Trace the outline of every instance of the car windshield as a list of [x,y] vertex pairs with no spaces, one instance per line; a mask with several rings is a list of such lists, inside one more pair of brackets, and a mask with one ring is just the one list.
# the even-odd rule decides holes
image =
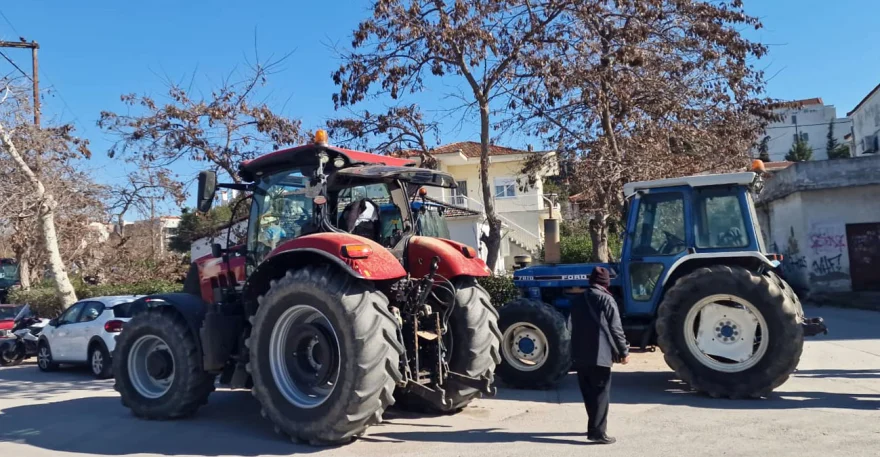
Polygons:
[[24,305],[14,317],[14,320],[17,321],[25,317],[30,315],[30,306],[28,305]]
[[17,315],[21,308],[20,306],[2,306],[0,309],[0,320],[10,320],[14,319],[16,315]]
[[5,261],[0,261],[0,287],[8,287],[18,282],[19,276],[19,270],[18,265],[4,260]]

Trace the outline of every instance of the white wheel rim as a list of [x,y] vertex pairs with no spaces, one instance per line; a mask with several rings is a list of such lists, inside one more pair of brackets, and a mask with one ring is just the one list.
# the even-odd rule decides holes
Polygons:
[[92,355],[92,359],[91,363],[93,371],[93,373],[98,374],[102,373],[103,367],[103,358],[101,352],[98,350],[94,350]]
[[549,346],[547,338],[543,332],[535,325],[527,322],[517,322],[506,329],[502,338],[502,352],[505,360],[513,367],[519,371],[529,372],[540,369],[547,361],[549,354]]
[[38,363],[41,368],[47,369],[49,365],[49,360],[50,356],[48,348],[45,346],[41,346],[38,355]]
[[[338,381],[341,365],[341,358],[337,333],[334,327],[323,313],[310,305],[301,304],[293,306],[285,311],[276,322],[272,330],[269,345],[269,366],[276,386],[285,399],[295,406],[306,409],[318,407],[326,401],[334,391]],[[316,360],[317,339],[308,343],[305,349],[297,349],[297,344],[304,341],[295,339],[298,335],[292,331],[294,327],[304,324],[322,328],[332,336],[333,340],[328,342],[335,345],[335,352],[332,348],[328,349],[335,353],[335,361]],[[331,363],[330,371],[325,375],[326,382],[318,382],[313,385],[306,385],[295,380],[290,370],[295,370],[300,377],[312,367],[317,379],[319,370],[323,369],[323,363]],[[301,367],[294,367],[293,364],[301,364]]]
[[728,373],[735,373],[744,371],[755,366],[766,354],[769,344],[769,330],[765,319],[760,311],[746,299],[732,295],[719,294],[706,297],[695,304],[687,313],[684,323],[684,337],[689,351],[700,363],[716,371]]
[[[160,398],[169,391],[174,379],[176,363],[174,356],[166,342],[160,337],[153,335],[144,335],[134,342],[128,355],[127,362],[128,375],[134,388],[141,396],[151,399]],[[167,376],[158,378],[151,375],[148,368],[148,359],[152,353],[167,353],[171,363],[171,373]]]

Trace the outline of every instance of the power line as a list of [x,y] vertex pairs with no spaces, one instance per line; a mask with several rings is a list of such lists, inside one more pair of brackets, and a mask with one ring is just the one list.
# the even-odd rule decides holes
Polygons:
[[[826,126],[830,123],[815,123],[813,124],[793,124],[780,126],[770,127],[765,127],[765,129],[793,128],[801,127],[814,126]],[[852,121],[843,121],[841,122],[830,122],[836,125],[847,123]]]
[[17,30],[11,22],[2,11],[1,9],[0,12],[0,18],[1,16],[4,20],[16,34],[19,34],[18,30]]
[[1,51],[0,52],[0,56],[1,56],[26,77],[33,82],[33,78],[27,73],[18,66],[12,59],[7,56]]

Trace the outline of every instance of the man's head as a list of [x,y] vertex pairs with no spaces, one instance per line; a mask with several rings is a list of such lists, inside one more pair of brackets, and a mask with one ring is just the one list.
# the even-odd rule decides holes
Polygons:
[[592,271],[589,280],[591,284],[601,285],[606,288],[610,286],[610,274],[607,268],[601,267],[595,267]]

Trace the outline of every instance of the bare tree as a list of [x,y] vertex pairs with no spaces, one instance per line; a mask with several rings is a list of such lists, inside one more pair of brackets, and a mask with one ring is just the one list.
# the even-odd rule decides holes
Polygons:
[[431,152],[434,146],[440,143],[439,123],[435,121],[425,122],[424,116],[416,104],[404,106],[392,107],[382,114],[376,114],[365,111],[346,118],[331,119],[327,124],[330,136],[340,144],[363,149],[369,149],[374,152],[388,154],[398,153],[405,150],[417,152],[421,160],[421,166],[435,170],[438,164]]
[[361,22],[354,34],[353,51],[343,54],[344,64],[332,76],[340,91],[333,98],[337,107],[351,105],[363,100],[378,87],[378,93],[395,99],[423,89],[428,76],[443,77],[447,80],[456,75],[464,86],[465,109],[476,108],[479,114],[481,151],[480,166],[480,179],[489,232],[483,239],[488,251],[487,265],[493,269],[499,256],[502,224],[495,211],[492,189],[488,178],[490,134],[492,109],[500,100],[503,105],[508,94],[517,83],[524,56],[546,40],[552,32],[550,25],[562,12],[562,2],[551,0],[476,0],[466,1],[428,0],[376,0],[372,7],[372,17]]
[[623,202],[621,188],[626,182],[740,168],[747,164],[748,152],[769,114],[766,109],[767,100],[760,97],[764,89],[763,74],[753,67],[752,60],[765,55],[766,47],[743,37],[739,30],[744,27],[761,28],[761,21],[744,13],[741,1],[718,2],[659,0],[650,2],[597,0],[572,2],[561,19],[555,23],[554,37],[529,55],[528,70],[540,76],[519,87],[513,101],[535,134],[548,138],[548,143],[560,147],[560,155],[575,171],[569,175],[575,192],[581,192],[591,220],[590,227],[595,258],[608,261],[607,235],[608,218],[617,216]]
[[225,81],[207,97],[193,96],[191,90],[179,84],[170,84],[167,103],[161,104],[148,95],[138,96],[134,94],[123,95],[121,99],[128,107],[140,111],[135,114],[119,114],[107,111],[102,112],[97,125],[119,138],[109,152],[110,157],[118,156],[137,160],[153,169],[166,170],[172,164],[180,160],[207,162],[216,169],[225,172],[234,182],[240,182],[237,172],[238,163],[256,157],[259,153],[298,143],[302,140],[301,123],[276,114],[268,104],[258,99],[258,89],[266,84],[268,78],[281,60],[253,65],[239,82]]
[[[43,179],[45,164],[63,163],[77,154],[89,155],[87,143],[73,136],[72,126],[51,127],[40,129],[30,124],[30,108],[27,104],[27,93],[19,88],[6,83],[0,99],[0,150],[9,161],[7,166],[9,170],[8,178],[20,180],[23,185],[19,191],[19,200],[23,202],[16,218],[23,224],[30,219],[37,221],[37,225],[58,299],[65,308],[76,302],[76,294],[68,276],[59,246],[60,237],[56,227],[56,214],[59,205],[54,193],[49,191]],[[34,202],[29,207],[27,201]]]

